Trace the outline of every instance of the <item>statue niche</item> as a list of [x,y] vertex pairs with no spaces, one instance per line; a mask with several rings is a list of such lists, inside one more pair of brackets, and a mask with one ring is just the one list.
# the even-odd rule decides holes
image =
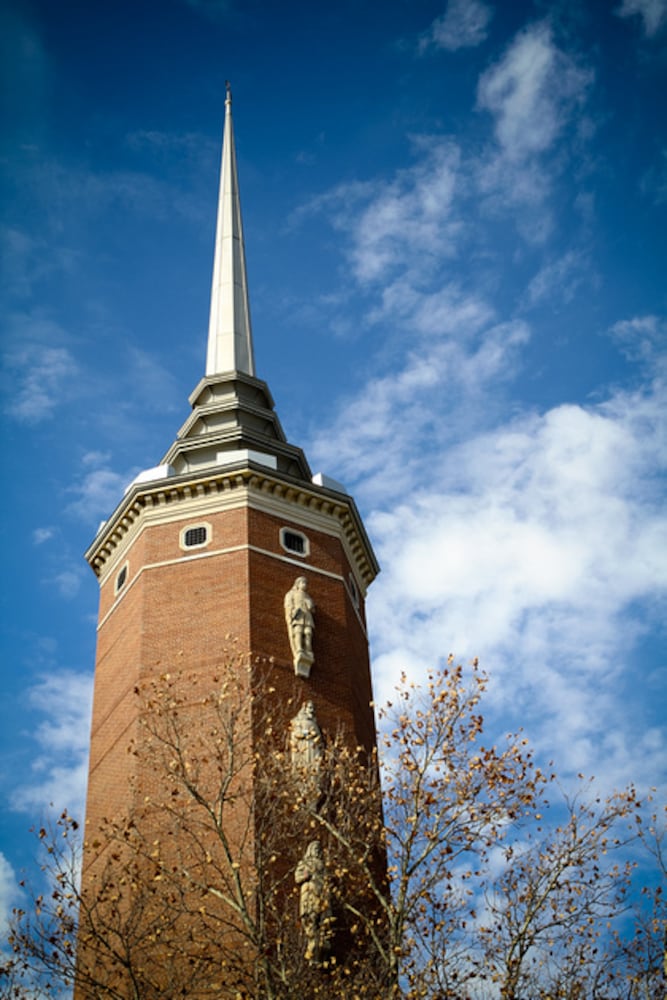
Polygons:
[[315,625],[313,614],[315,607],[314,603],[307,592],[307,579],[302,576],[296,579],[294,584],[285,597],[284,602],[285,616],[293,659],[295,675],[308,679],[314,660],[312,649],[312,638]]

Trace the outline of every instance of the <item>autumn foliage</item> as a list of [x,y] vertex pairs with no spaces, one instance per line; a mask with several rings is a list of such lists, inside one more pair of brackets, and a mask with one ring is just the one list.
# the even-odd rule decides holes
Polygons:
[[[648,803],[639,801],[632,788],[599,800],[593,784],[582,779],[566,795],[551,773],[542,774],[521,734],[493,743],[485,734],[481,706],[487,681],[475,663],[466,672],[450,659],[420,687],[403,679],[392,702],[379,711],[380,753],[368,755],[345,732],[327,733],[316,778],[294,766],[286,736],[299,699],[276,697],[271,665],[232,662],[213,677],[164,674],[159,683],[138,691],[144,731],[127,752],[143,759],[131,816],[109,817],[101,831],[90,831],[86,867],[80,877],[77,825],[66,813],[38,834],[45,852],[41,892],[33,893],[32,905],[15,912],[1,981],[3,998],[60,997],[76,981],[76,1000],[203,998],[398,998],[534,1000],[656,1000],[664,996],[664,863],[661,828]],[[326,914],[322,903],[322,950],[315,962],[305,949],[295,871],[309,841],[321,844],[326,874]],[[237,698],[239,670],[247,671],[249,698]]]

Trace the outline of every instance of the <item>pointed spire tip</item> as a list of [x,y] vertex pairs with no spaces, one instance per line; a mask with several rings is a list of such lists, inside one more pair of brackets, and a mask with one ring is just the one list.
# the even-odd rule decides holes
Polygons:
[[254,377],[253,349],[246,272],[244,243],[231,108],[231,86],[226,80],[226,105],[217,218],[206,369],[207,377],[236,370]]

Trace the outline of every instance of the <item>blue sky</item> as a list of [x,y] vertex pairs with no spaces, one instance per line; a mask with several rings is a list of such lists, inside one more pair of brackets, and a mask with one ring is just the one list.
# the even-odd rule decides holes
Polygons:
[[554,759],[561,774],[594,773],[605,788],[631,781],[664,788],[666,755],[664,639],[667,527],[664,502],[666,382],[667,0],[496,4],[472,0],[305,3],[259,0],[66,3],[9,1],[0,15],[2,142],[3,545],[5,560],[0,839],[0,912],[13,904],[15,875],[34,853],[27,829],[50,801],[82,810],[98,586],[81,555],[135,473],[158,463],[188,413],[187,397],[204,370],[225,78],[231,79],[258,375],[269,382],[288,438],[305,448],[312,467],[343,481],[357,500],[383,569],[368,597],[377,695],[387,697],[401,669],[416,677],[442,656],[479,657],[493,679],[486,712],[493,732],[523,726],[542,760]]

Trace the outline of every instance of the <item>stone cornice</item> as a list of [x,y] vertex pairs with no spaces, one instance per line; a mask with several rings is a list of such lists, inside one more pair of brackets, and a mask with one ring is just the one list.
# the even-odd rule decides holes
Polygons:
[[168,521],[171,507],[175,515],[182,503],[192,504],[200,514],[229,506],[238,506],[245,502],[252,506],[271,512],[277,505],[283,509],[292,505],[299,508],[294,520],[318,522],[323,516],[337,523],[349,557],[366,589],[380,569],[354,501],[350,496],[316,484],[308,485],[272,472],[254,462],[245,462],[236,466],[214,467],[201,472],[136,484],[132,486],[109,519],[101,528],[84,555],[98,577],[103,576],[106,564],[115,558],[118,549],[123,547],[127,535],[147,514],[164,515]]

